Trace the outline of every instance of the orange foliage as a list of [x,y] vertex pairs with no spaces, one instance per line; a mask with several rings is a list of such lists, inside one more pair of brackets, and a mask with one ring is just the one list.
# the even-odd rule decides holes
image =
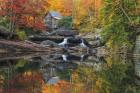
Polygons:
[[74,17],[74,23],[76,26],[80,25],[82,19],[84,19],[86,17],[92,17],[90,16],[94,17],[92,16],[97,17],[99,15],[99,11],[101,8],[102,4],[102,0],[74,0],[73,11],[74,15],[73,13]]
[[[9,82],[10,87],[8,92],[11,93],[35,93],[33,92],[38,93],[73,93],[75,91],[77,93],[96,93],[94,92],[90,92],[93,90],[91,89],[86,89],[86,88],[83,82],[71,83],[67,81],[63,80],[61,80],[56,84],[52,85],[46,84],[43,80],[42,73],[38,72],[32,72],[28,71],[30,72],[21,73],[14,76],[13,77]],[[75,80],[79,77],[78,74],[74,73],[72,77]],[[99,85],[98,81],[97,83],[96,81],[97,85]],[[0,87],[0,91],[4,91],[1,89]]]
[[[80,20],[84,17],[88,15],[89,15],[89,9],[90,9],[95,13],[93,14],[98,15],[100,9],[102,5],[102,0],[4,0],[0,0],[0,15],[8,15],[11,11],[8,11],[12,9],[12,12],[14,14],[11,20],[15,20],[16,22],[17,27],[28,27],[40,30],[44,30],[45,29],[45,25],[43,21],[43,18],[46,12],[48,12],[50,10],[60,11],[59,12],[63,14],[61,15],[67,16],[71,16],[73,13],[74,19],[74,24],[80,24]],[[11,2],[13,1],[13,3]]]
[[44,84],[43,88],[42,93],[71,93],[71,84],[69,82],[62,80],[57,83],[58,84],[52,85],[46,85]]
[[10,88],[9,89],[9,93],[31,93],[35,91],[35,90],[39,92],[37,93],[40,93],[42,88],[41,85],[42,87],[43,82],[43,78],[41,73],[37,72],[27,72],[25,73],[21,73],[16,75],[10,80],[9,81]]
[[60,12],[61,13],[63,14],[61,15],[68,16],[72,15],[72,0],[49,0],[49,4],[51,5],[50,8],[50,10],[55,10]]

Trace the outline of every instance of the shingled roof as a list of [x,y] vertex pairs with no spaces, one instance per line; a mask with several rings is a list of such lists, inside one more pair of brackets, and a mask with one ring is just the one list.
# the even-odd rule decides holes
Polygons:
[[52,17],[56,19],[62,19],[62,16],[59,12],[55,11],[51,11],[49,12]]

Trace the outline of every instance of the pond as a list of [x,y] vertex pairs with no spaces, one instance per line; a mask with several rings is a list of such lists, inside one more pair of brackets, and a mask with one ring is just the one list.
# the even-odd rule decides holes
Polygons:
[[92,54],[84,54],[80,53],[76,52],[78,53],[56,53],[48,55],[48,54],[37,53],[19,54],[1,54],[0,61],[0,93],[140,93],[140,57],[136,55],[136,56],[127,58],[123,55],[109,55],[104,57],[102,56]]

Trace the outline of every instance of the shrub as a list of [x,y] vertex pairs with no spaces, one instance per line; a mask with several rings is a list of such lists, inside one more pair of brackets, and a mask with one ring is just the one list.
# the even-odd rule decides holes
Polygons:
[[17,34],[19,39],[21,40],[25,40],[27,37],[26,38],[26,33],[23,31],[18,31]]

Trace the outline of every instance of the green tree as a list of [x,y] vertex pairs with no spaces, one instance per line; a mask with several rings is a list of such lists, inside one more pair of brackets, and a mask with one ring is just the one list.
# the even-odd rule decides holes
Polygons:
[[70,16],[66,17],[63,18],[63,19],[59,21],[59,25],[60,27],[64,27],[68,29],[72,29],[72,17]]
[[104,0],[104,6],[101,12],[101,20],[103,31],[102,35],[104,39],[104,40],[108,42],[107,45],[109,45],[110,48],[114,48],[119,49],[117,48],[124,45],[127,46],[133,45],[132,44],[131,40],[129,40],[129,36],[133,35],[132,34],[132,31],[128,31],[131,29],[128,29],[130,25],[140,23],[140,20],[138,20],[139,16],[140,15],[134,15],[133,16],[132,11],[134,12],[135,11],[137,6],[138,6],[137,1],[139,0]]

